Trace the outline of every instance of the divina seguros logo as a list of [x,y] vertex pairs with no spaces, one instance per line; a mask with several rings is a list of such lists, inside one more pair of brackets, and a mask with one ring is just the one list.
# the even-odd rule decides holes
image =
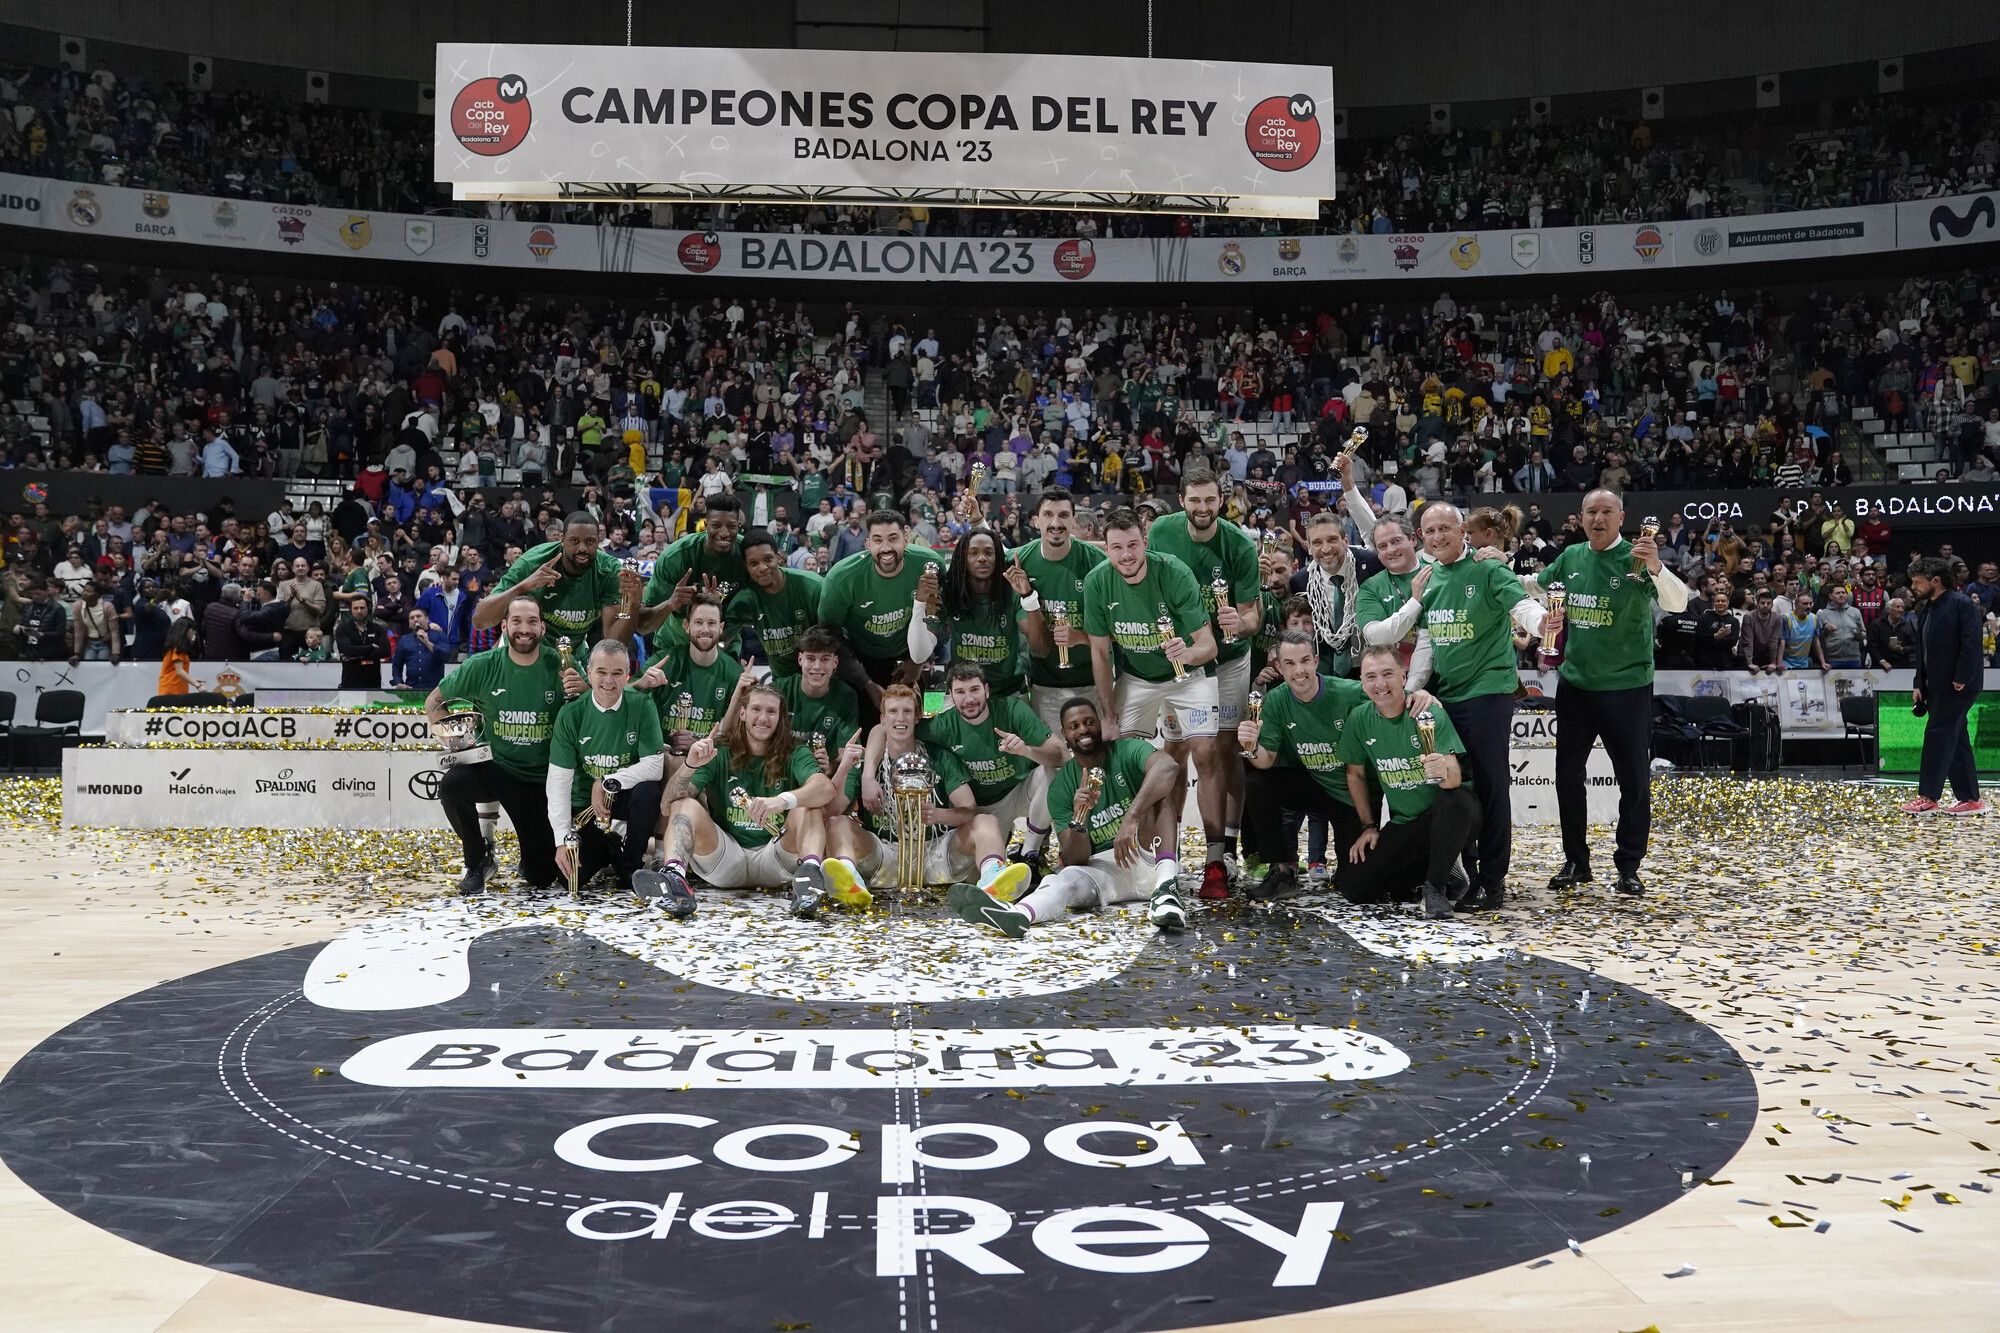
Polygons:
[[[0,1082],[0,1158],[51,1201],[140,1244],[265,1281],[390,1307],[543,1329],[652,1330],[666,1301],[700,1325],[883,1329],[914,1304],[942,1332],[1028,1324],[1059,1307],[1071,1329],[1163,1328],[1297,1312],[1441,1283],[1588,1240],[1665,1204],[1728,1160],[1754,1120],[1754,1087],[1726,1043],[1685,1015],[1614,982],[1438,927],[1306,909],[1165,941],[1128,910],[1048,927],[1006,946],[919,911],[879,932],[826,931],[803,967],[781,903],[718,893],[686,927],[555,896],[439,900],[359,924],[332,943],[245,960],[122,1000],[41,1044]],[[438,1266],[421,1258],[472,1233],[481,1238],[468,1263]],[[206,1152],[158,1160],[153,1144],[198,1138]],[[144,1170],[145,1190],[102,1189]]]

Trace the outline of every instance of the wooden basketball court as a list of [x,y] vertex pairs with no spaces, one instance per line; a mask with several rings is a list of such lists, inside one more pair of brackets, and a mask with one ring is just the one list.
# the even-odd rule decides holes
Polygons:
[[[1729,1115],[1701,1102],[1700,1080],[1736,1077],[1724,1068],[1653,1069],[1644,1037],[1598,1033],[1593,1046],[1626,1039],[1632,1078],[1545,1102],[1514,1142],[1543,1151],[1534,1185],[1488,1191],[1480,1163],[1502,1166],[1494,1138],[1467,1144],[1450,1168],[1389,1167],[1371,1208],[1340,1226],[1311,1291],[1262,1327],[1307,1330],[1759,1330],[1990,1329],[2000,1325],[2000,1031],[2000,860],[1991,821],[1901,818],[1892,790],[1830,782],[1675,780],[1660,786],[1647,898],[1614,901],[1603,884],[1557,898],[1538,887],[1558,860],[1552,828],[1521,833],[1509,910],[1466,922],[1457,937],[1558,961],[1674,1006],[1732,1047],[1754,1080],[1754,1108]],[[0,1146],[12,1145],[0,1190],[9,1262],[0,1271],[6,1326],[31,1332],[187,1330],[201,1333],[593,1326],[522,1304],[520,1323],[481,1324],[334,1297],[251,1277],[218,1245],[196,1262],[112,1234],[125,1207],[199,1223],[199,1198],[161,1208],[152,1170],[228,1176],[231,1148],[167,1126],[156,1143],[108,1145],[127,1166],[108,1176],[87,1165],[120,1127],[41,1133],[77,1109],[28,1053],[89,1014],[174,980],[279,951],[322,945],[365,920],[427,908],[451,883],[445,839],[429,835],[70,831],[55,822],[53,782],[0,786],[0,994]],[[438,1273],[447,1272],[467,1230],[432,1212],[442,1195],[354,1169],[246,1123],[246,1151],[325,1191],[307,1219],[282,1196],[232,1209],[230,1236],[300,1234],[350,1205],[394,1212],[375,1233],[381,1248],[431,1228]],[[1031,1299],[1036,1277],[978,1277],[929,1254],[905,1306],[813,1308],[816,1273],[797,1280],[791,1307],[722,1306],[697,1322],[720,1329],[993,1328],[987,1292]],[[1637,1128],[1603,1137],[1597,1172],[1564,1148],[1679,1077],[1710,1141],[1742,1146],[1622,1223],[1619,1187],[1603,1178],[1614,1153],[1635,1178],[1662,1179],[1682,1150]],[[1460,1278],[1356,1304],[1343,1281],[1343,1250],[1379,1263],[1494,1217],[1537,1247]],[[1169,1303],[1137,1311],[1049,1311],[1048,1327],[1231,1328],[1236,1303],[1197,1266]],[[216,1077],[100,1039],[104,1095],[138,1108]],[[1291,917],[1236,904],[1199,917],[1186,960],[1201,969],[1253,936],[1279,951]],[[1381,986],[1453,985],[1451,949],[1388,950],[1370,965]],[[1009,950],[930,908],[919,940],[963,958]],[[1313,1120],[1288,1143],[1256,1142],[1260,1088],[1233,1090],[1249,1130],[1236,1151],[1310,1151]],[[1106,915],[1076,927],[1078,948],[1120,948],[1133,919]],[[582,967],[539,986],[552,1019],[589,979]],[[1567,1208],[1602,1221],[1573,1249],[1547,1221]],[[1247,999],[1224,1022],[1283,1023],[1282,1002]],[[60,1206],[23,1182],[24,1161],[42,1182],[80,1176]],[[1594,1017],[1587,982],[1553,1009]],[[570,1240],[555,1217],[537,1242],[559,1257]],[[338,1068],[300,1071],[302,1088],[339,1082]],[[810,948],[775,928],[754,947]],[[1125,996],[1128,1022],[1143,1021],[1144,993]],[[1200,1147],[1216,1162],[1226,1131]],[[119,1031],[145,1034],[144,1011]]]

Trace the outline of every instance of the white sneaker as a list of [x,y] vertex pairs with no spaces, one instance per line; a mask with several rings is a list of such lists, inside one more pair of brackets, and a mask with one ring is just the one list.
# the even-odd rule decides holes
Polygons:
[[1235,853],[1225,851],[1222,860],[1223,867],[1226,878],[1231,884],[1235,884],[1239,877],[1239,860]]

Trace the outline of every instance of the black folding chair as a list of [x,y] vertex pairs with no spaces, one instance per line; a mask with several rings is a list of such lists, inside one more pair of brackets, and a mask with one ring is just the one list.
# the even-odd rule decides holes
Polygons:
[[49,740],[54,743],[56,759],[53,766],[60,767],[60,752],[66,739],[73,741],[80,740],[86,701],[84,692],[73,690],[48,690],[39,695],[36,702],[34,725],[10,727],[9,747],[11,756],[18,738],[33,741]]
[[[1868,764],[1871,741],[1875,752],[1874,762],[1879,763],[1879,724],[1878,703],[1875,694],[1847,696],[1839,700],[1840,715],[1843,725],[1843,740],[1859,740],[1863,765]],[[1848,766],[1843,756],[1843,768]]]

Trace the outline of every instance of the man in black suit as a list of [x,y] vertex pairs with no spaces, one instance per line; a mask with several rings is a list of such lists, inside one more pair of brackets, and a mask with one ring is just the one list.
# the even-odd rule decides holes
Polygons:
[[[1989,809],[1979,796],[1978,775],[1968,727],[1968,715],[1983,686],[1983,618],[1975,601],[1952,586],[1952,564],[1937,556],[1916,560],[1911,572],[1911,588],[1919,604],[1914,705],[1926,719],[1917,798],[1901,807],[1908,814],[1978,815]],[[1954,800],[1949,806],[1940,802],[1948,776]]]

